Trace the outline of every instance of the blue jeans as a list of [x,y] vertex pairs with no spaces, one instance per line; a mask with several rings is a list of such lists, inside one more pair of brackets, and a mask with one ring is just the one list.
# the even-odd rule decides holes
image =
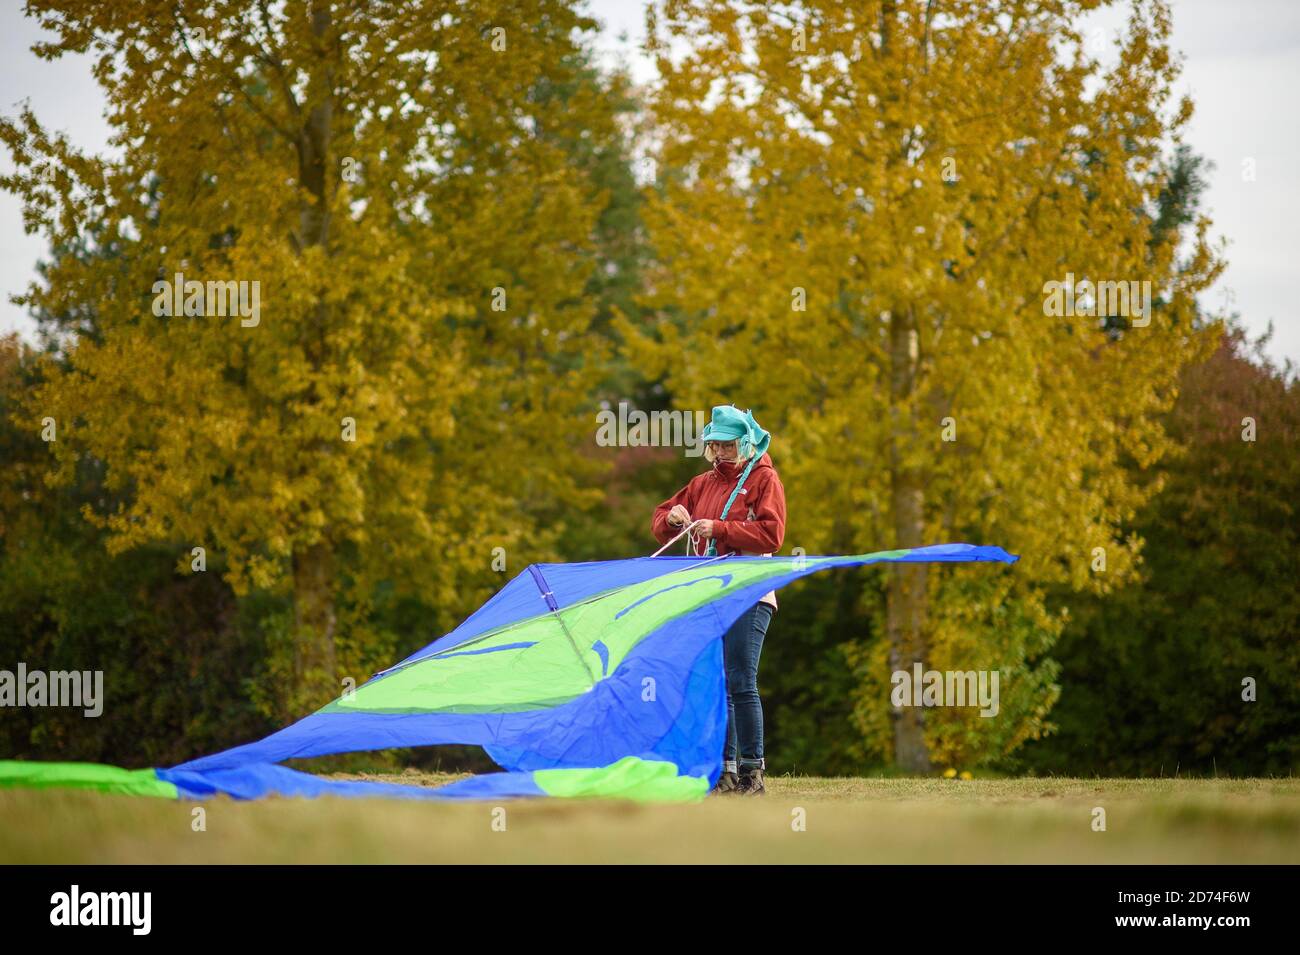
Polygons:
[[724,758],[726,764],[736,762],[739,751],[739,767],[764,767],[764,734],[763,715],[757,682],[758,665],[763,642],[773,614],[773,609],[769,604],[759,603],[743,614],[723,636],[723,648],[727,690],[728,721]]

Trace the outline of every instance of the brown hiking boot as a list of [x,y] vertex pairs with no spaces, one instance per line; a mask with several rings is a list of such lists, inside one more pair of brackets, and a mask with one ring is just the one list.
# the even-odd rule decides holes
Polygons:
[[764,771],[761,767],[747,767],[742,770],[738,783],[738,794],[744,796],[765,796]]
[[739,778],[737,774],[732,772],[724,772],[720,774],[717,782],[714,787],[710,792],[710,795],[733,795],[738,793],[739,789]]

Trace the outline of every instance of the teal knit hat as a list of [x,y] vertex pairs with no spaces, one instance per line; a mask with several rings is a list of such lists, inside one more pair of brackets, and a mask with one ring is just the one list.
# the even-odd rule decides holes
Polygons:
[[713,407],[710,421],[705,427],[701,436],[702,441],[725,441],[740,440],[741,457],[761,457],[767,450],[770,445],[771,436],[758,425],[750,411],[742,412],[733,405]]

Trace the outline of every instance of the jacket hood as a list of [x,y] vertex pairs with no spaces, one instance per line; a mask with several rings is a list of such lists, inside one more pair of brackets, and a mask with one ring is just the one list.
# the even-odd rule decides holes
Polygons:
[[[734,482],[738,479],[748,462],[726,462],[716,459],[713,465],[714,473],[726,480]],[[774,466],[769,454],[764,453],[750,471],[751,478],[756,472],[764,468],[773,468]]]

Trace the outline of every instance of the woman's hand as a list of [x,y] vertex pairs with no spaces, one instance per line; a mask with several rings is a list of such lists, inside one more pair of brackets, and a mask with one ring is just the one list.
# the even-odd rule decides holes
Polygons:
[[696,537],[700,539],[707,540],[713,537],[714,533],[714,520],[705,519],[698,522],[694,532]]
[[677,526],[683,526],[691,522],[690,513],[684,505],[678,504],[673,507],[667,516],[668,523]]

